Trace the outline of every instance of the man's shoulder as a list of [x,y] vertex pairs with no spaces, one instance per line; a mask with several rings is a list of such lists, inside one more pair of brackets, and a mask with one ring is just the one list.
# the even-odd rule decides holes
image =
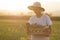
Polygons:
[[43,14],[44,17],[50,17],[46,14]]

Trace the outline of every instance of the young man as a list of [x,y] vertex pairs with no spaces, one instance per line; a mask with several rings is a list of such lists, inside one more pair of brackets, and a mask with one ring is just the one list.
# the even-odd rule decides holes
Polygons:
[[[52,22],[49,16],[45,14],[42,13],[46,10],[43,8],[42,8],[40,3],[38,2],[33,2],[35,3],[31,6],[28,6],[29,9],[33,11],[36,15],[35,15],[31,17],[30,18],[27,24],[26,23],[27,28],[27,32],[28,36],[30,35],[31,40],[49,40],[50,35],[51,31],[51,28]],[[38,34],[34,35],[35,34],[30,34],[29,31],[29,27],[31,27],[31,25],[35,25],[36,27],[36,25],[40,25],[43,29],[44,31],[48,32],[49,29],[49,34],[47,35],[43,35],[43,38],[42,35]],[[37,26],[37,27],[38,27],[39,26]],[[46,26],[47,26],[47,27],[46,28]]]

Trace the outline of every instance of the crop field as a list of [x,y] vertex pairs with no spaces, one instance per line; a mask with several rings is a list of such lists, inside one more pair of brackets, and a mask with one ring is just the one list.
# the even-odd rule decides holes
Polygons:
[[[27,21],[28,20],[0,20],[0,40],[26,40],[27,38],[26,29],[26,25],[25,25]],[[50,35],[50,40],[60,40],[60,21],[53,21],[52,30],[53,30],[51,36]]]

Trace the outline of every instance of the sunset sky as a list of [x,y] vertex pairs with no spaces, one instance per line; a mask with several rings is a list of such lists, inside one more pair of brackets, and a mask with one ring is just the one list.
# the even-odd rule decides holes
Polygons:
[[57,11],[55,10],[60,11],[60,0],[0,0],[0,10],[5,10],[15,12],[13,11],[17,12],[20,11],[24,11],[28,12],[29,11],[27,7],[28,6],[33,4],[33,2],[38,1],[41,3],[43,8],[46,8],[44,9],[48,12],[49,11]]

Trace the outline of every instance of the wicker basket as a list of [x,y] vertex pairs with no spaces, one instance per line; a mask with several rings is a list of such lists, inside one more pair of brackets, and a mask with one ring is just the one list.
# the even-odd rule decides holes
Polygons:
[[44,29],[44,27],[39,25],[31,25],[29,28],[29,33],[33,35],[42,35],[49,36],[50,35],[49,30],[50,29]]

